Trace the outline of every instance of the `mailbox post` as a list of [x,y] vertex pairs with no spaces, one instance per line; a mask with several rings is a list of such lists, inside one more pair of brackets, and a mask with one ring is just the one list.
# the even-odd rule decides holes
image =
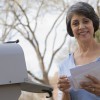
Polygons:
[[23,51],[20,45],[16,43],[3,43],[5,44],[0,44],[0,98],[2,98],[2,100],[18,100],[18,98],[19,98],[21,94],[21,90],[35,93],[43,93],[48,92],[49,94],[48,98],[49,97],[53,96],[52,95],[52,91],[53,91],[52,87],[48,86],[49,85],[40,84],[30,81],[29,81],[26,67],[24,55]]

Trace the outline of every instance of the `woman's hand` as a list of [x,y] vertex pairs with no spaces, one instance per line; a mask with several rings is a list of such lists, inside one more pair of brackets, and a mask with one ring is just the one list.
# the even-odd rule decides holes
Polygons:
[[91,81],[89,82],[82,82],[81,85],[82,88],[90,92],[99,96],[100,96],[100,80],[96,79],[94,76],[88,75],[89,76],[85,76]]
[[67,91],[70,87],[70,83],[67,77],[66,76],[62,76],[60,77],[59,77],[58,81],[57,85],[58,83],[58,88],[63,92],[67,92]]

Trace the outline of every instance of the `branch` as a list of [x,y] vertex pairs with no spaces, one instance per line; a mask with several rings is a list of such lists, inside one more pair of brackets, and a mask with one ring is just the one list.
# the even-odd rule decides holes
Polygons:
[[[21,22],[21,19],[19,19],[19,15],[17,15],[14,9],[12,11],[15,16],[19,22],[18,24],[23,26],[22,27],[26,30],[26,31],[29,39],[29,33],[25,26],[28,26],[24,24]],[[25,35],[24,37],[26,38]],[[21,33],[22,33],[22,32],[21,31]],[[23,35],[24,35],[24,34],[23,33]]]
[[[2,36],[2,41],[4,41],[10,32],[13,28],[15,21],[16,23],[16,18],[12,23],[12,25],[10,25],[10,28],[7,24],[7,20],[9,11],[7,10],[5,10],[6,14],[6,18],[5,22],[2,18],[2,22],[5,24],[0,24],[5,26],[5,29]],[[9,27],[9,28],[8,29],[8,27]]]
[[41,9],[44,2],[44,0],[42,0],[42,2],[37,12],[35,19],[35,24],[34,33],[35,33],[37,26],[37,20]]
[[[24,9],[22,7],[16,0],[13,0],[18,6],[23,13],[26,19],[27,23],[27,25],[25,25],[21,22],[19,18],[17,17],[20,22],[24,28],[24,26],[27,26],[28,27],[30,31],[33,35],[33,37],[36,43],[36,47],[38,44],[38,43],[35,36],[33,31],[30,26],[28,17],[27,16]],[[35,44],[34,43],[34,45],[35,45]]]
[[[27,22],[28,23],[27,26],[29,28],[30,31],[33,34],[33,39],[36,42],[34,44],[32,43],[35,47],[36,52],[38,53],[38,55],[40,55],[41,56],[41,54],[39,49],[39,44],[35,36],[34,31],[31,28],[29,23],[29,20],[24,10],[18,2],[16,2],[17,4],[20,8],[23,13],[25,15]],[[38,11],[37,16],[37,17],[40,10]],[[42,6],[42,4],[41,5]],[[43,0],[44,1],[44,0]],[[42,2],[43,3],[43,2]],[[41,8],[41,7],[40,8]],[[37,51],[38,51],[38,52]]]
[[53,53],[54,49],[56,40],[57,34],[57,29],[56,31],[57,28],[61,23],[64,19],[65,15],[64,15],[61,20],[58,24],[55,29],[55,35],[53,44],[52,51]]
[[26,17],[27,25],[29,25],[29,20],[26,14],[24,9],[22,7],[17,1],[18,0],[13,0],[18,6],[21,10],[25,16]]
[[98,6],[98,5],[100,2],[100,0],[97,0],[97,9],[98,15],[100,18],[100,6]]
[[46,37],[45,42],[45,49],[43,54],[43,58],[44,58],[46,53],[47,47],[47,41],[49,36],[53,29],[53,28],[57,22],[63,14],[65,11],[67,7],[66,7],[57,18],[51,28]]
[[[22,11],[27,21],[27,25],[25,25],[21,22],[21,20],[19,19],[19,16],[16,14],[16,12],[13,10],[14,15],[15,15],[20,23],[26,31],[28,35],[28,38],[25,37],[25,35],[19,30],[16,27],[17,31],[21,32],[21,34],[23,34],[23,36],[28,40],[30,41],[30,39],[29,39],[29,32],[27,30],[25,26],[27,26],[31,33],[33,34],[33,39],[34,39],[34,42],[31,41],[32,46],[33,45],[34,48],[37,53],[37,55],[40,55],[41,56],[41,54],[39,50],[39,45],[38,42],[34,34],[34,31],[31,28],[29,23],[29,20],[26,14],[24,9],[22,7],[16,0],[15,2],[21,10]],[[35,43],[34,43],[35,42]]]
[[33,74],[29,71],[27,71],[29,75],[30,75],[36,80],[42,83],[45,83],[43,80],[38,78]]
[[48,74],[51,67],[53,60],[56,54],[63,46],[66,40],[66,38],[68,34],[66,34],[63,42],[59,48],[55,51],[54,51],[50,62],[47,72]]

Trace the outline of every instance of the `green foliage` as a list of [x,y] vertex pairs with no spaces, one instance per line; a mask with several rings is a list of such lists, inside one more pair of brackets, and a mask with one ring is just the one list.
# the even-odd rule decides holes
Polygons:
[[100,28],[96,33],[95,37],[98,42],[100,43]]

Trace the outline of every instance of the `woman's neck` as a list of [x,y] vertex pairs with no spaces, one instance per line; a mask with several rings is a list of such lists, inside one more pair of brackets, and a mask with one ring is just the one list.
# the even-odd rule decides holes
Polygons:
[[92,52],[96,49],[98,48],[98,42],[97,44],[95,40],[91,40],[93,41],[89,41],[82,43],[84,42],[80,43],[79,41],[79,46],[77,50],[77,52],[80,54],[78,55],[84,56],[90,54],[92,53],[90,52]]

